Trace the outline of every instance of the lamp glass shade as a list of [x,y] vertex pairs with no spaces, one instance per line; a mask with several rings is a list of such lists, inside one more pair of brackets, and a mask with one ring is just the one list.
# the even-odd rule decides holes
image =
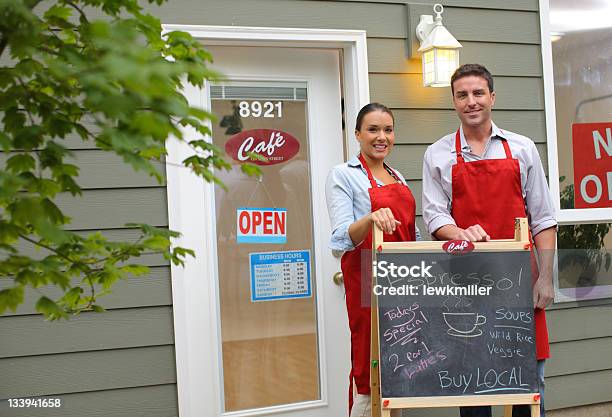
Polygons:
[[434,47],[423,52],[422,58],[423,68],[423,84],[426,88],[427,86],[438,87],[445,87],[450,86],[450,79],[453,73],[459,64],[459,53],[457,49],[451,48],[438,48]]

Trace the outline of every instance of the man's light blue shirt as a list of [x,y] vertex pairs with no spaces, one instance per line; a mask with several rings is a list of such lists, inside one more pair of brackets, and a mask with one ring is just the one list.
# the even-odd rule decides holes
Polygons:
[[[357,220],[371,212],[371,204],[368,190],[370,186],[366,171],[356,155],[347,162],[334,167],[328,175],[326,182],[326,200],[332,228],[332,234],[330,244],[330,248],[335,251],[349,251],[354,249],[355,247],[348,233],[349,226]],[[404,177],[396,170],[391,168],[396,176],[400,179],[402,183],[406,184]],[[420,231],[416,227],[416,239],[420,241]],[[378,185],[383,186],[383,182],[375,178]]]

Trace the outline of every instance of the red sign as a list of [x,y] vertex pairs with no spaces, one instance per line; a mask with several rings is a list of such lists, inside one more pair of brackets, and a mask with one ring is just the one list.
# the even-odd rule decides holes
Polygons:
[[[231,137],[225,145],[225,151],[235,160],[239,162],[244,162],[248,161],[257,165],[272,165],[282,163],[287,161],[294,157],[298,152],[300,147],[299,142],[295,137],[283,131],[270,129],[254,129],[241,132]],[[267,161],[264,161],[249,157],[248,153],[253,153],[265,157]]]
[[448,253],[454,255],[459,255],[469,253],[473,251],[475,247],[471,241],[463,240],[451,240],[444,243],[442,248]]
[[594,123],[572,124],[572,131],[574,175],[574,186],[575,208],[597,208],[612,207],[612,122],[605,123]]
[[237,208],[237,243],[272,243],[281,244],[286,243],[287,239],[286,222],[287,214],[287,210],[283,208]]

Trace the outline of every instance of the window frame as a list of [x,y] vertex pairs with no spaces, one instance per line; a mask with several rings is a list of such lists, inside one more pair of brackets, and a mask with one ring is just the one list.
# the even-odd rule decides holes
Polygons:
[[[550,13],[549,6],[549,0],[539,0],[539,13],[541,36],[541,48],[543,72],[545,115],[547,142],[548,176],[550,194],[555,212],[555,216],[559,226],[567,225],[605,223],[612,223],[612,207],[604,208],[560,209],[560,191],[557,133],[556,124],[557,124],[555,98],[552,47],[549,26]],[[591,295],[577,295],[581,292],[577,288],[559,289],[557,256],[555,256],[553,279],[555,296],[555,303],[563,303],[590,300],[612,298],[612,286],[599,286],[591,287],[596,290],[588,293]]]
[[557,221],[559,225],[594,223],[605,223],[612,222],[612,207],[604,208],[560,209],[560,195],[559,172],[555,101],[554,81],[552,51],[552,43],[549,31],[549,0],[539,0],[540,11],[541,45],[543,72],[547,145],[549,187]]

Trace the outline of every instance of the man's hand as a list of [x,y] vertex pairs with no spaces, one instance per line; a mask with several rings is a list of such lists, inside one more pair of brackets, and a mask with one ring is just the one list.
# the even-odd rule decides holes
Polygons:
[[554,291],[551,277],[540,274],[537,281],[533,287],[533,292],[534,308],[544,309],[553,301],[554,297]]
[[386,234],[391,234],[395,231],[397,226],[402,223],[395,219],[393,214],[390,208],[382,208],[370,214],[371,219],[374,224]]
[[479,241],[485,242],[491,240],[490,236],[486,232],[480,225],[476,224],[471,226],[466,229],[462,229],[458,228],[458,232],[456,240],[467,240],[475,242],[481,242]]
[[464,229],[460,228],[455,225],[447,224],[438,229],[433,235],[439,240],[466,240],[476,242],[483,242],[492,240],[486,232],[480,225],[476,224]]

